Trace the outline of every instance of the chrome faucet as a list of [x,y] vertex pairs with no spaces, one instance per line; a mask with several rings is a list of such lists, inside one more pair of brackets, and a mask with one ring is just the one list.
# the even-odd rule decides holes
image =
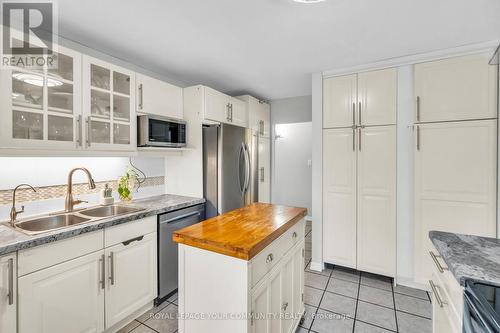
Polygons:
[[68,177],[67,192],[65,200],[65,211],[67,212],[71,212],[74,210],[74,206],[81,203],[87,202],[88,201],[78,200],[74,200],[72,194],[72,178],[75,171],[80,170],[86,173],[86,174],[88,178],[88,183],[89,189],[94,189],[96,188],[95,183],[89,170],[85,168],[73,168],[69,173]]
[[12,207],[10,213],[10,223],[13,227],[14,225],[18,214],[24,213],[24,206],[22,206],[20,211],[17,211],[15,205],[16,207],[16,191],[21,187],[26,187],[31,188],[35,193],[36,191],[31,185],[27,184],[20,184],[13,190],[12,205]]

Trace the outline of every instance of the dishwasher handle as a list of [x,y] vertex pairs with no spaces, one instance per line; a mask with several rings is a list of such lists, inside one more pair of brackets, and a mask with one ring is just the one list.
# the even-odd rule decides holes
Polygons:
[[161,221],[160,220],[160,224],[168,223],[172,223],[195,215],[200,216],[201,214],[201,212],[197,210],[198,211],[195,211],[178,216],[173,218]]

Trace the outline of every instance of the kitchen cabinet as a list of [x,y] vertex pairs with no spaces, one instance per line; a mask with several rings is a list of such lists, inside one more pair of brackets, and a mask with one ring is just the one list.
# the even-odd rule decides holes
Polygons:
[[248,95],[241,96],[236,97],[245,102],[247,106],[248,120],[248,127],[254,131],[259,133],[259,136],[269,138],[271,133],[270,118],[270,106],[267,102],[261,101],[252,96]]
[[323,84],[323,128],[338,128],[354,126],[390,125],[396,123],[397,93],[397,69],[393,68],[366,72],[350,75],[324,79]]
[[427,122],[497,118],[497,87],[498,75],[497,68],[488,64],[490,54],[475,54],[470,55],[423,63],[415,65],[415,93],[416,107],[415,122]]
[[105,296],[104,283],[104,251],[99,251],[20,277],[18,282],[19,288],[19,333],[57,333],[80,332],[102,332],[105,328],[104,305]]
[[374,127],[359,128],[357,179],[357,269],[387,276],[394,276],[396,271],[396,165],[396,126],[376,126]]
[[258,188],[258,201],[265,203],[270,203],[270,199],[271,195],[270,191],[271,187],[270,176],[271,176],[270,149],[270,138],[260,137],[258,145],[259,145],[258,152],[258,169],[259,173]]
[[248,122],[247,109],[244,102],[236,98],[227,95],[208,87],[203,87],[205,95],[205,109],[204,118],[208,120],[231,124],[242,127],[248,127]]
[[17,267],[16,254],[0,257],[0,332],[17,332],[17,313],[16,309],[17,303]]
[[137,137],[136,132],[135,91],[135,73],[112,64],[87,56],[83,56],[83,105],[84,141],[83,146],[90,150],[118,150],[133,151],[137,149],[136,141]]
[[137,112],[175,118],[179,119],[183,119],[183,89],[174,85],[146,76],[138,73],[136,74],[137,98]]
[[80,127],[82,114],[81,105],[81,54],[58,45],[58,52],[54,54],[58,66],[54,68],[33,69],[24,67],[17,67],[13,69],[1,69],[0,74],[0,105],[3,111],[0,115],[0,147],[7,148],[61,150],[73,150],[80,147],[82,140]]
[[356,244],[357,236],[356,213],[356,130],[352,129],[331,129],[323,131],[323,222],[323,253],[325,262],[338,264],[347,267],[356,268]]
[[105,309],[106,313],[106,327],[110,327],[124,319],[156,297],[157,293],[157,276],[156,272],[157,260],[157,248],[156,233],[151,233],[146,235],[120,243],[105,250],[105,254],[108,262],[107,267],[106,305]]
[[496,217],[497,149],[497,120],[482,120],[420,124],[415,125],[415,146],[414,150],[415,168],[415,273],[417,282],[426,283],[430,277],[432,263],[427,257],[431,245],[427,232],[434,230],[491,237],[496,236]]

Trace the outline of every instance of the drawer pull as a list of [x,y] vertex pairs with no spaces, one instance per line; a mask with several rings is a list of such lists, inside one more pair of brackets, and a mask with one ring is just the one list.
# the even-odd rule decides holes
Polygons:
[[297,232],[293,232],[292,237],[293,238],[297,238],[298,234],[297,236]]
[[123,242],[121,243],[125,246],[127,246],[133,242],[137,241],[141,241],[144,237],[145,236],[141,236],[134,238]]
[[289,302],[285,302],[282,306],[282,310],[285,311],[287,310],[285,309],[287,309],[289,304],[287,303]]
[[437,258],[442,256],[437,256],[431,251],[429,251],[429,253],[438,269],[440,273],[444,273],[445,270],[448,270],[448,268],[441,266]]
[[266,263],[271,263],[273,261],[274,257],[272,253],[268,255],[266,259]]
[[446,304],[441,298],[440,294],[438,292],[437,287],[432,280],[429,280],[429,283],[433,293],[435,296],[437,302],[440,307],[442,308],[444,304]]

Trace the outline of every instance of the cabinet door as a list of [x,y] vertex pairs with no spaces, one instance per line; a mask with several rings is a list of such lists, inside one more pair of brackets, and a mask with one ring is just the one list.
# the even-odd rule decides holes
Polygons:
[[171,117],[179,119],[183,119],[183,92],[182,88],[173,85],[147,76],[140,74],[136,74],[137,96],[137,111],[143,113],[152,114],[167,117]]
[[102,332],[104,328],[104,289],[102,289],[103,265],[103,252],[97,252],[45,269],[18,278],[18,292],[19,302],[18,306],[19,328],[19,333],[39,333]]
[[0,73],[0,106],[3,111],[0,114],[1,129],[0,134],[0,146],[7,148],[15,148],[67,150],[73,150],[81,147],[81,129],[80,125],[81,107],[81,54],[58,45],[58,53],[54,53],[55,64],[54,68],[36,69],[21,67],[13,69],[3,69]]
[[356,138],[355,131],[351,129],[332,129],[323,131],[323,180],[324,184],[323,191],[323,250],[325,262],[356,268],[356,149],[355,144]]
[[230,97],[211,88],[205,87],[205,119],[216,121],[224,123],[230,123],[230,115],[229,108],[231,97]]
[[84,133],[85,140],[84,145],[87,149],[98,150],[120,150],[133,151],[137,149],[136,142],[135,84],[135,74],[130,71],[88,56],[84,56],[83,61],[83,112],[85,120]]
[[260,137],[259,140],[258,158],[259,170],[258,196],[259,202],[266,203],[270,203],[270,178],[271,174],[270,165],[270,142],[269,138]]
[[304,265],[305,245],[304,240],[300,240],[303,244],[297,248],[293,254],[294,265],[293,272],[293,313],[297,316],[296,318],[304,312],[304,304],[303,300],[304,286]]
[[16,270],[17,264],[15,255],[0,257],[0,332],[17,332],[17,313],[16,309],[17,299],[17,274]]
[[248,125],[249,128],[259,133],[259,137],[270,137],[270,105],[266,102],[260,100],[248,95],[238,97],[247,103],[247,109],[249,122]]
[[285,261],[281,269],[281,312],[282,316],[281,333],[289,333],[292,329],[294,322],[293,318],[294,308],[294,281],[296,277],[294,273],[295,258],[292,254],[284,258]]
[[244,127],[248,127],[248,114],[247,110],[246,103],[236,98],[231,98],[231,119],[230,123],[237,126]]
[[280,266],[276,266],[274,270],[269,273],[269,313],[271,317],[269,321],[270,332],[282,332],[282,321],[280,315],[282,312],[282,306],[283,306],[281,293],[282,283],[282,275]]
[[157,296],[157,258],[156,233],[151,233],[144,236],[114,246],[106,249],[107,267],[106,308],[106,327],[109,328],[149,303]]
[[271,333],[269,326],[269,321],[267,315],[269,312],[269,302],[270,298],[268,285],[268,281],[264,281],[253,290],[251,298],[251,313],[254,317],[254,319],[251,319],[251,333]]
[[488,65],[489,54],[481,54],[453,58],[415,65],[415,91],[417,102],[416,122],[424,122],[451,120],[480,119],[497,117],[497,67]]
[[323,84],[323,128],[329,128],[348,127],[355,124],[355,111],[357,99],[357,75],[350,75],[348,76],[344,76],[324,79]]
[[383,125],[396,124],[397,94],[397,68],[388,69],[368,72],[358,74],[358,124],[363,125]]
[[359,128],[360,140],[358,144],[358,180],[357,241],[357,266],[359,270],[395,277],[396,250],[396,126],[390,126],[383,126]]
[[453,122],[420,125],[416,126],[417,142],[415,152],[415,266],[416,278],[418,282],[425,283],[431,275],[431,261],[427,259],[431,245],[428,235],[429,231],[434,230],[493,237],[496,233],[496,171],[497,149],[496,139],[497,135],[496,120],[485,120],[481,121]]

